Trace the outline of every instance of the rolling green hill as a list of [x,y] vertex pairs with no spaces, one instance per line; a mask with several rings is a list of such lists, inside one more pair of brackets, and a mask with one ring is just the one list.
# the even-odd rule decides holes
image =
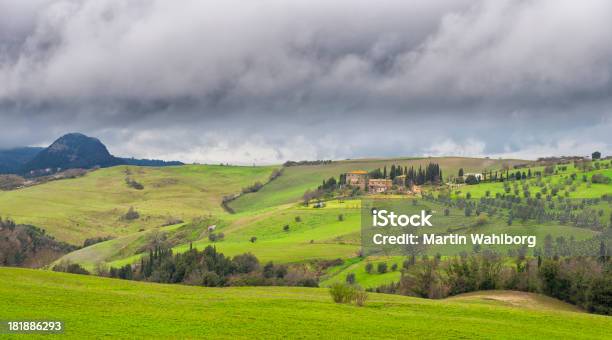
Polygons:
[[[35,225],[45,229],[59,240],[79,245],[87,238],[98,236],[121,236],[130,234],[142,229],[148,229],[161,226],[172,218],[187,220],[200,216],[224,213],[221,203],[223,196],[238,193],[242,188],[250,185],[257,181],[265,182],[275,167],[252,167],[197,165],[155,168],[149,167],[120,166],[96,170],[80,178],[55,181],[22,189],[10,191],[0,191],[0,216],[9,217],[19,223]],[[127,221],[122,218],[131,206],[140,214],[139,220]],[[129,187],[124,180],[128,177],[144,185],[143,191]]]
[[524,164],[530,162],[522,160],[497,160],[482,158],[445,157],[435,158],[410,158],[388,159],[373,159],[338,161],[323,165],[309,165],[288,167],[284,169],[283,175],[257,192],[243,196],[232,202],[230,206],[237,211],[255,210],[298,201],[302,198],[305,191],[309,189],[315,189],[325,179],[332,177],[337,177],[342,173],[353,170],[372,170],[393,164],[404,166],[424,167],[431,162],[439,163],[445,174],[456,174],[459,168],[464,168],[465,172],[499,168],[505,164],[509,166],[516,164]]
[[81,338],[105,336],[110,337],[146,337],[167,338],[171,337],[258,338],[471,338],[566,338],[599,339],[607,338],[612,327],[612,318],[576,312],[576,309],[561,302],[532,294],[508,292],[481,292],[445,300],[429,300],[393,295],[371,294],[365,307],[333,303],[326,289],[314,288],[264,287],[210,288],[145,283],[33,270],[0,268],[0,320],[62,320],[65,324],[65,333],[62,337]]

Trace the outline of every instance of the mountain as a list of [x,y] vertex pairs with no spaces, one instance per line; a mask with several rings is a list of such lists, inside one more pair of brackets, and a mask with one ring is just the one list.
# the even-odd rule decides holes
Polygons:
[[78,133],[69,133],[59,138],[47,148],[35,147],[24,147],[4,150],[0,150],[0,174],[27,174],[31,176],[44,175],[62,170],[77,168],[87,169],[95,167],[108,167],[118,165],[151,166],[157,167],[183,165],[180,161],[167,161],[152,159],[121,158],[113,156],[99,139],[91,137]]
[[100,140],[77,133],[70,133],[61,137],[54,142],[47,148],[41,151],[31,160],[25,164],[21,171],[25,173],[47,169],[53,169],[54,172],[58,169],[82,168],[86,169],[96,167],[107,167],[116,165],[125,164],[122,160],[111,155],[104,144]]
[[38,153],[45,148],[39,147],[21,147],[19,148],[10,149],[4,150],[0,150],[0,174],[11,174],[18,173],[28,161],[32,160]]

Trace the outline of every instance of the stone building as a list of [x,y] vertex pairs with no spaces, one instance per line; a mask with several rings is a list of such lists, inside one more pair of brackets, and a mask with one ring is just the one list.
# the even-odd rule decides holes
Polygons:
[[380,193],[385,192],[391,189],[393,184],[391,179],[369,179],[368,182],[368,192],[373,193]]
[[346,173],[346,185],[348,185],[354,187],[358,187],[360,190],[365,191],[367,186],[368,179],[368,175],[367,171],[359,170],[355,170],[357,171],[351,171]]

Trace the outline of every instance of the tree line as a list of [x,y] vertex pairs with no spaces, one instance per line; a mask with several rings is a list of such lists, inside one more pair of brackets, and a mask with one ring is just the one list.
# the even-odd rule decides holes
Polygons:
[[99,275],[123,279],[164,283],[179,283],[214,287],[229,286],[251,286],[274,285],[318,287],[318,277],[306,266],[294,266],[280,265],[270,262],[263,264],[253,255],[249,253],[228,257],[217,251],[214,246],[207,246],[202,252],[192,247],[184,253],[175,253],[170,249],[157,246],[149,251],[148,256],[142,257],[140,263],[118,267],[111,267],[107,270],[103,268],[97,269]]
[[413,257],[405,261],[400,281],[372,289],[377,292],[398,294],[428,298],[440,298],[474,291],[500,289],[539,293],[559,299],[581,307],[591,312],[608,315],[612,314],[612,264],[609,256],[565,258],[545,258],[541,257],[527,258],[523,256],[516,257],[510,266],[506,259],[493,252],[484,252],[480,254],[465,255],[444,259],[438,256],[433,258],[425,257],[418,262]]

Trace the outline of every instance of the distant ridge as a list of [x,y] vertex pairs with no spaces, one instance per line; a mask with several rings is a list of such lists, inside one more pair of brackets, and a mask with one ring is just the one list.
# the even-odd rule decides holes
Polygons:
[[4,150],[0,150],[0,174],[14,174],[19,173],[25,164],[36,156],[40,151],[45,149],[41,147],[20,147],[18,148],[8,149]]
[[45,175],[69,169],[89,169],[97,167],[107,167],[119,165],[152,166],[165,166],[184,165],[180,161],[166,161],[151,159],[122,158],[113,156],[99,139],[87,136],[80,133],[69,133],[59,138],[46,148],[30,147],[17,148],[9,150],[0,150],[0,174],[20,174],[30,176]]

